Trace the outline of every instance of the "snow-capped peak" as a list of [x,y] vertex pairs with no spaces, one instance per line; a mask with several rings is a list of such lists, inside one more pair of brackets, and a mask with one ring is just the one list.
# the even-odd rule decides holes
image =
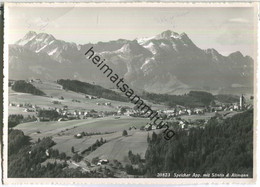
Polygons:
[[162,34],[157,35],[157,38],[162,39],[170,39],[171,38],[180,39],[180,35],[177,33],[170,30],[167,30],[161,33]]
[[26,39],[33,37],[31,36],[36,36],[38,34],[34,31],[29,31],[24,37],[24,38],[28,38]]
[[141,45],[142,45],[146,42],[155,38],[155,36],[151,37],[148,37],[140,38],[136,41]]
[[30,41],[34,39],[37,35],[37,33],[33,31],[29,31],[24,37],[16,42],[16,44],[20,45],[24,45],[28,43]]
[[50,44],[49,43],[54,41],[55,39],[56,41],[55,37],[50,34],[42,33],[37,34],[37,33],[33,31],[29,31],[22,39],[17,41],[16,44],[24,46],[25,45],[33,41],[34,42],[42,42],[46,44]]

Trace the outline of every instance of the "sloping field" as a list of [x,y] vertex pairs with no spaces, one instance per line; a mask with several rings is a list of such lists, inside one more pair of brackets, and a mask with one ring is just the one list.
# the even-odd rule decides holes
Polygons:
[[72,136],[66,136],[54,137],[53,139],[57,144],[52,148],[57,149],[61,152],[65,152],[67,156],[72,156],[71,148],[74,147],[75,152],[81,153],[81,152],[85,150],[96,142],[96,140],[100,140],[101,137],[108,142],[111,140],[118,138],[122,136],[122,132],[117,132],[109,134],[96,135],[86,136],[79,139],[76,138]]
[[[128,153],[130,149],[134,154],[140,154],[140,155],[143,159],[148,146],[147,139],[148,132],[146,131],[132,130],[134,131],[128,131],[128,136],[124,137],[120,136],[117,138],[113,139],[107,143],[106,143],[91,153],[85,158],[90,161],[91,161],[92,158],[97,157],[101,158],[102,159],[107,159],[111,160],[116,159],[124,163],[128,162]],[[149,133],[152,134],[151,130]]]
[[[24,131],[23,132],[32,138],[32,141],[36,141],[38,138],[42,138],[48,136],[52,136],[54,141],[57,143],[53,148],[57,149],[61,152],[65,152],[68,156],[72,156],[71,147],[73,146],[76,152],[80,152],[86,149],[102,137],[102,138],[108,142],[104,144],[85,158],[88,160],[96,156],[109,159],[117,159],[121,161],[125,161],[125,156],[127,156],[129,150],[131,150],[135,153],[139,153],[143,157],[147,148],[147,143],[146,141],[148,132],[139,130],[140,127],[146,124],[150,120],[142,118],[136,118],[123,116],[119,119],[115,119],[114,117],[109,117],[92,119],[80,120],[76,120],[61,122],[33,122],[20,124],[14,128]],[[78,139],[73,136],[77,134],[82,132],[86,132],[90,133],[92,132],[109,133],[107,134],[85,136]],[[128,136],[122,138],[122,133],[123,129],[128,131]],[[132,126],[137,127],[137,130],[127,130]]]

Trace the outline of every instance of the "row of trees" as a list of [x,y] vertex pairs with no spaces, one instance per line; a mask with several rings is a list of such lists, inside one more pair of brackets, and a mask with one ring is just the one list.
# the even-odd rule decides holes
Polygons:
[[11,128],[12,128],[21,123],[36,121],[37,119],[34,115],[32,116],[28,115],[27,117],[22,116],[24,115],[18,114],[11,114],[13,115],[9,115],[8,118],[8,127]]
[[134,175],[144,175],[146,172],[145,163],[144,165],[144,160],[142,160],[140,155],[138,154],[133,154],[131,150],[128,153],[128,159],[130,160],[131,164],[126,164],[125,168],[125,172],[126,170],[127,174]]
[[56,120],[60,118],[62,116],[55,110],[39,110],[38,113],[38,117],[45,119],[43,118],[45,118],[49,120]]
[[[99,147],[106,143],[106,140],[103,140],[102,136],[100,140],[96,140],[96,142],[89,147],[80,153],[83,154],[89,154],[89,153],[94,151]],[[74,151],[74,146],[73,149]]]

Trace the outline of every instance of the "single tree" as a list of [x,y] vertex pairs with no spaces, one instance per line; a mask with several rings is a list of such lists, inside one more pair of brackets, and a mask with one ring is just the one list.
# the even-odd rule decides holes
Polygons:
[[122,134],[122,136],[127,136],[128,134],[126,130],[124,130]]

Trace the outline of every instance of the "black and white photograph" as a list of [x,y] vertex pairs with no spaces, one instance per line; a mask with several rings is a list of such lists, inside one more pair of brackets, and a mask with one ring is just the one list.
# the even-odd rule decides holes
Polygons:
[[4,178],[5,184],[34,183],[49,183],[56,180],[60,183],[78,182],[82,184],[94,181],[98,182],[115,183],[119,180],[132,184],[138,181],[170,184],[177,183],[193,183],[206,181],[250,183],[254,182],[256,175],[254,166],[256,162],[255,147],[256,129],[256,97],[257,25],[257,3],[202,4],[138,3],[124,4],[110,3],[87,4],[75,3],[54,4],[40,3],[5,4],[4,63]]

